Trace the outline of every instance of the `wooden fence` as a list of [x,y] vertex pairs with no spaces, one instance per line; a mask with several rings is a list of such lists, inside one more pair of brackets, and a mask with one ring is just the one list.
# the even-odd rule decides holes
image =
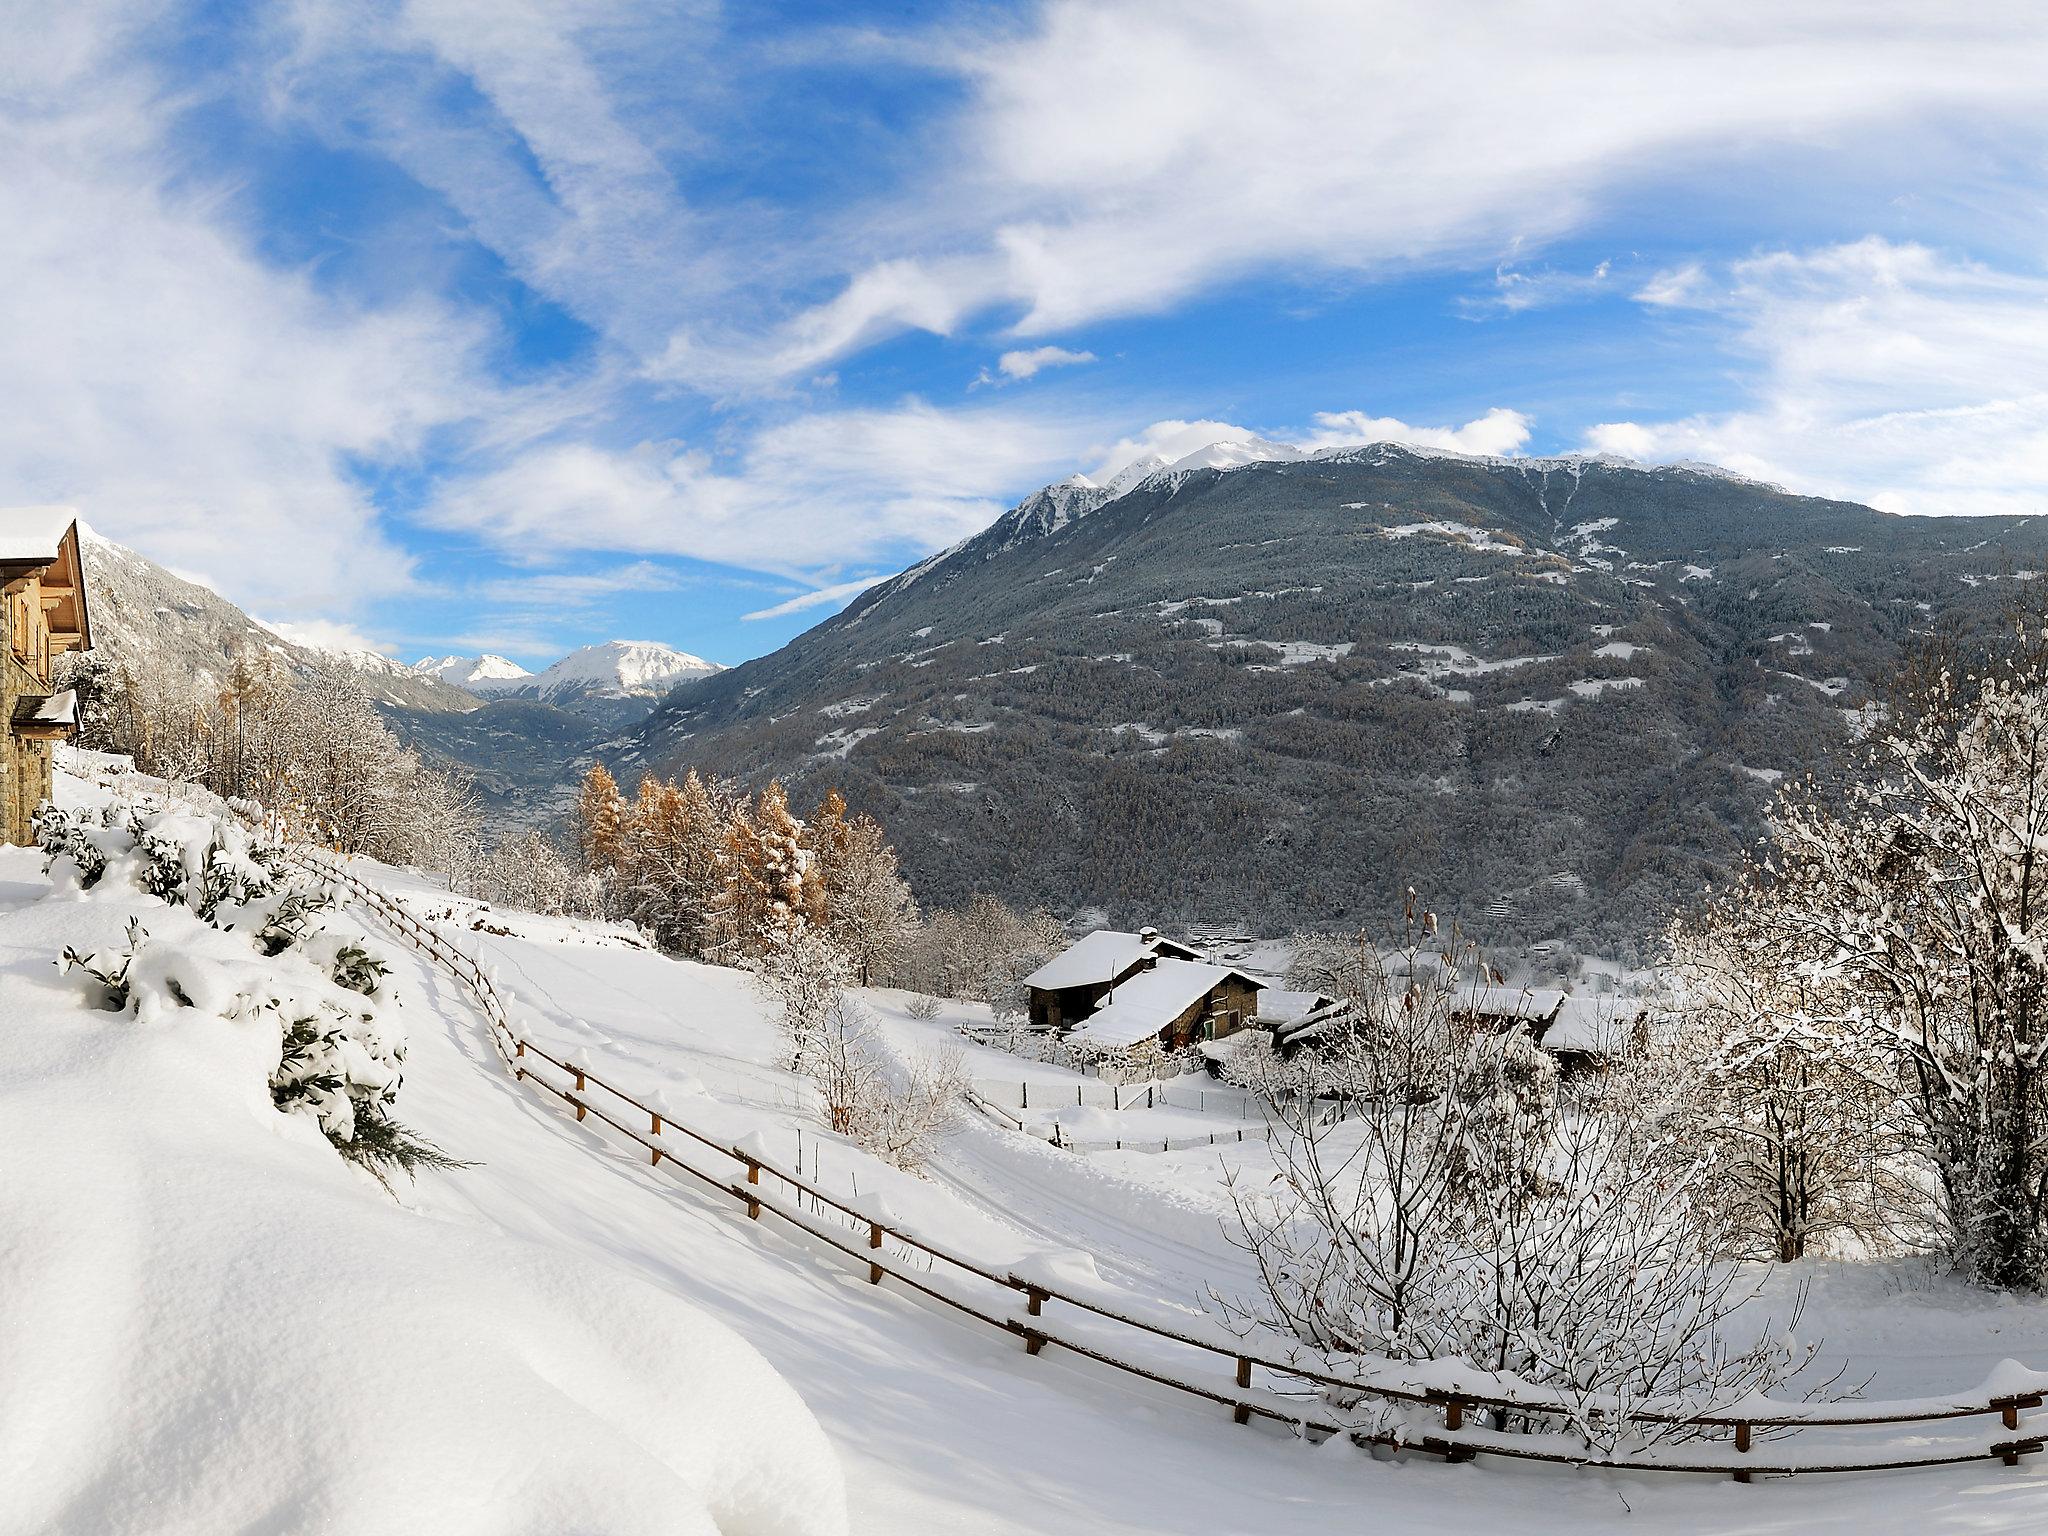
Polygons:
[[[402,937],[441,964],[473,996],[506,1067],[588,1128],[598,1127],[646,1152],[651,1170],[668,1169],[736,1203],[751,1220],[771,1216],[865,1269],[870,1284],[888,1277],[920,1297],[1016,1337],[1034,1357],[1050,1345],[1122,1374],[1231,1410],[1235,1422],[1268,1421],[1305,1435],[1345,1435],[1362,1444],[1417,1448],[1459,1462],[1480,1455],[1626,1471],[1718,1474],[1749,1482],[1754,1476],[1864,1472],[1996,1461],[2013,1466],[2048,1443],[2048,1423],[2022,1423],[2021,1413],[2042,1407],[2045,1379],[2031,1372],[2017,1389],[1898,1402],[1783,1403],[1762,1400],[1722,1411],[1632,1410],[1630,1421],[1684,1430],[1697,1438],[1607,1454],[1572,1432],[1518,1433],[1473,1424],[1475,1413],[1569,1422],[1573,1407],[1545,1390],[1436,1388],[1373,1378],[1397,1365],[1362,1361],[1360,1374],[1343,1374],[1236,1337],[1213,1337],[1133,1316],[1038,1278],[1002,1272],[858,1209],[795,1173],[676,1121],[590,1069],[554,1055],[515,1030],[492,978],[474,958],[332,857],[293,849],[289,857],[310,875],[344,886]],[[1995,1417],[1996,1432],[1937,1442],[1918,1434],[1905,1443],[1801,1445],[1798,1437],[1823,1429],[1854,1431],[1947,1423]],[[1350,1419],[1335,1404],[1368,1400],[1426,1413],[1431,1422],[1392,1430]],[[1131,1358],[1112,1339],[1175,1353],[1181,1365]],[[1215,1384],[1191,1378],[1204,1362],[1224,1368]],[[1061,1327],[1048,1323],[1047,1306],[1061,1307]],[[1758,1452],[1758,1442],[1793,1452],[1775,1456]]]

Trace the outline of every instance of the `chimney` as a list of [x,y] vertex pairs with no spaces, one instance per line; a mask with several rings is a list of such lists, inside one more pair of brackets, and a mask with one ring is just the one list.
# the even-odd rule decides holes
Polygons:
[[1142,945],[1148,949],[1156,948],[1160,938],[1159,931],[1155,927],[1147,926],[1140,930],[1139,937]]

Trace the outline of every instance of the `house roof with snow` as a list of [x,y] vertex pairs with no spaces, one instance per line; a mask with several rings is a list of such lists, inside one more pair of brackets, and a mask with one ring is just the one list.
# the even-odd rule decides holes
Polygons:
[[1192,961],[1201,959],[1196,951],[1151,932],[1132,933],[1103,929],[1088,934],[1023,979],[1026,987],[1048,991],[1115,982],[1145,959],[1157,956]]
[[49,696],[25,695],[16,698],[9,722],[17,732],[26,735],[68,735],[77,723],[76,694],[71,690],[62,690]]
[[1279,1025],[1297,1024],[1337,1000],[1328,994],[1316,991],[1302,991],[1268,988],[1259,995],[1259,1019]]
[[1538,1041],[1545,1050],[1597,1056],[1620,1055],[1644,1010],[1641,1000],[1569,996],[1563,997],[1559,1007]]
[[0,507],[0,586],[9,586],[23,578],[38,578],[52,651],[90,648],[92,643],[85,591],[77,513],[69,506]]
[[1098,1011],[1068,1037],[1071,1042],[1109,1049],[1134,1045],[1161,1032],[1228,978],[1236,977],[1255,990],[1264,988],[1266,983],[1236,968],[1164,957],[1152,967],[1118,984]]
[[0,565],[47,566],[58,562],[63,539],[76,523],[78,514],[74,508],[67,506],[0,507]]

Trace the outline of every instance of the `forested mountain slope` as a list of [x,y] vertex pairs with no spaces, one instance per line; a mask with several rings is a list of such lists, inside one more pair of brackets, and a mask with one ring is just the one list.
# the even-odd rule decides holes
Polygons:
[[1645,935],[1754,835],[1774,782],[1816,766],[1864,725],[1872,688],[1908,636],[1957,611],[1985,622],[2048,557],[2048,524],[2032,519],[1913,519],[1802,497],[1704,468],[1648,469],[1611,460],[1479,460],[1380,445],[1291,461],[1157,472],[1127,488],[1067,482],[1036,494],[976,538],[901,575],[774,654],[679,690],[647,721],[617,767],[785,776],[800,798],[835,783],[887,825],[922,899],[950,904],[979,889],[1064,910],[1099,907],[1115,920],[1240,923],[1267,931],[1378,920],[1410,884],[1491,938],[1622,946]]
[[97,663],[143,673],[155,670],[180,679],[206,677],[225,684],[237,666],[276,665],[299,680],[339,665],[359,673],[374,698],[384,705],[431,713],[462,712],[476,708],[477,700],[458,688],[367,651],[340,656],[296,643],[258,622],[208,587],[180,578],[138,552],[87,531],[82,541],[94,638],[92,656]]

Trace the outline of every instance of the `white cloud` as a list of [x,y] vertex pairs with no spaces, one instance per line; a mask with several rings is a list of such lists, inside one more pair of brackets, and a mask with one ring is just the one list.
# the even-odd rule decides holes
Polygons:
[[1046,368],[1081,365],[1098,361],[1094,352],[1070,350],[1054,344],[1027,350],[1014,350],[1003,353],[998,360],[998,368],[1005,377],[1021,380],[1029,379]]
[[1217,442],[1257,438],[1262,434],[1223,421],[1170,419],[1156,422],[1134,435],[1125,437],[1095,452],[1092,467],[1085,472],[1098,483],[1106,482],[1121,470],[1140,460],[1154,458],[1170,463]]
[[71,501],[108,535],[174,566],[203,571],[234,599],[274,612],[343,612],[407,586],[411,560],[387,539],[353,469],[360,462],[405,463],[435,433],[480,411],[489,395],[470,367],[483,333],[436,304],[367,308],[326,297],[306,275],[266,264],[237,226],[233,197],[199,179],[164,143],[179,109],[123,51],[136,35],[102,10],[68,9],[12,31],[0,94],[0,229],[0,372],[10,405],[0,413],[0,475],[14,499]]
[[1299,445],[1311,450],[1385,441],[1479,455],[1506,456],[1518,452],[1529,439],[1531,419],[1517,410],[1495,407],[1478,418],[1456,427],[1415,426],[1391,417],[1371,417],[1360,411],[1315,414],[1314,429]]
[[1498,313],[1512,314],[1595,298],[1611,289],[1612,261],[1601,261],[1590,272],[1578,273],[1551,270],[1529,271],[1506,265],[1496,268],[1489,294],[1463,296],[1458,302],[1459,311],[1475,319]]
[[741,620],[750,622],[780,618],[818,607],[841,603],[889,578],[885,575],[862,578],[803,593],[772,606],[743,614]]
[[1038,410],[983,408],[946,411],[913,397],[892,408],[815,413],[761,428],[746,442],[735,464],[720,468],[703,452],[657,442],[618,452],[583,442],[554,442],[525,451],[490,473],[449,487],[426,516],[485,536],[515,558],[540,562],[568,550],[603,549],[687,556],[763,570],[797,573],[885,559],[951,542],[991,522],[1013,493],[1051,478],[1071,464],[1088,435],[1082,423]]
[[1877,175],[1925,142],[1928,120],[1945,115],[2043,124],[2048,106],[2038,80],[2039,20],[2024,10],[1933,11],[1897,0],[1790,25],[1781,6],[1616,3],[1461,14],[1423,3],[1359,5],[1350,0],[1245,0],[1195,7],[1169,0],[1053,0],[1024,34],[996,34],[951,56],[975,86],[953,137],[970,147],[948,186],[918,183],[936,215],[889,210],[875,228],[908,247],[855,276],[838,299],[794,323],[791,334],[856,336],[891,323],[948,332],[985,305],[1021,306],[1020,334],[1055,333],[1105,316],[1159,311],[1216,282],[1278,266],[1375,274],[1437,259],[1472,259],[1516,242],[1541,243],[1650,179],[1712,187],[1728,161],[1767,146],[1828,154],[1836,182]]
[[[374,15],[339,0],[298,0],[269,85],[281,108],[348,142],[369,140],[443,195],[524,280],[575,311],[657,375],[721,392],[771,388],[904,327],[950,336],[984,312],[1018,314],[1018,334],[1043,337],[1106,316],[1160,312],[1213,285],[1258,271],[1373,274],[1537,246],[1647,188],[1713,198],[1746,159],[1801,157],[1832,185],[1889,190],[1950,122],[2031,133],[2048,123],[2048,95],[2039,88],[2040,19],[2025,7],[1942,8],[1885,0],[1792,19],[1767,0],[1703,7],[1676,0],[1618,0],[1466,13],[1416,0],[1216,0],[1050,0],[1007,26],[941,20],[929,32],[833,30],[832,56],[867,45],[881,64],[947,71],[963,83],[957,115],[911,128],[902,179],[787,219],[786,211],[685,199],[665,166],[745,153],[720,141],[722,96],[760,44],[724,26],[716,7],[558,0],[411,0]],[[1565,278],[1509,272],[1491,302],[1512,308],[1563,296]],[[462,84],[489,102],[487,121],[448,114]],[[823,56],[796,28],[782,42],[785,60]],[[1950,180],[1996,177],[1981,154]]]
[[1696,267],[1651,282],[1638,297],[1658,310],[1712,318],[1727,327],[1728,344],[1757,363],[1749,401],[1737,409],[1662,421],[1625,420],[1598,424],[1586,434],[1587,447],[1647,460],[1701,459],[1805,492],[1849,498],[1894,511],[2039,513],[2048,496],[2048,274],[2004,272],[1917,246],[1871,239],[1800,253],[1776,252],[1711,270]]
[[331,654],[362,652],[389,654],[392,648],[373,640],[353,625],[321,619],[308,619],[295,622],[260,621],[265,627],[291,643],[319,652]]

